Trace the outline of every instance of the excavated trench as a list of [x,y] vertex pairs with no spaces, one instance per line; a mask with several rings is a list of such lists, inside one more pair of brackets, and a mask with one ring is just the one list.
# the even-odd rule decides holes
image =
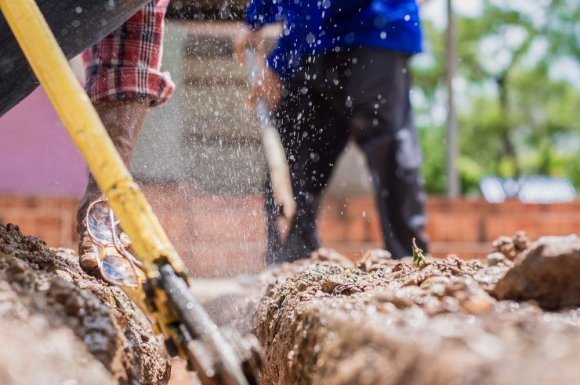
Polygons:
[[[496,251],[488,256],[486,261],[466,261],[451,257],[437,260],[428,259],[420,269],[411,261],[393,261],[385,251],[372,251],[356,265],[334,252],[322,250],[309,260],[281,266],[257,276],[224,281],[198,281],[194,288],[218,323],[236,326],[243,332],[254,331],[263,345],[266,357],[262,384],[360,384],[428,384],[535,385],[580,383],[580,280],[580,240],[577,236],[544,238],[530,244],[522,234],[511,238],[503,237],[494,244]],[[149,324],[122,292],[80,272],[75,255],[68,251],[49,249],[39,240],[21,235],[17,227],[0,225],[0,331],[4,348],[0,350],[0,384],[165,384],[169,379],[169,362],[163,352],[161,341],[152,334]],[[194,380],[182,378],[180,385]]]
[[[502,237],[494,245],[496,251],[488,256],[486,261],[465,261],[455,258],[428,260],[426,266],[418,269],[412,261],[393,261],[384,250],[371,252],[356,265],[335,253],[321,250],[312,260],[288,265],[264,274],[256,281],[242,281],[232,295],[222,295],[208,302],[208,307],[222,316],[222,321],[245,319],[252,321],[236,325],[243,329],[252,324],[266,352],[266,366],[262,374],[264,384],[449,385],[458,384],[529,385],[580,384],[580,290],[580,237],[544,237],[531,245],[522,233],[512,238]],[[223,308],[232,310],[231,316],[223,317]]]

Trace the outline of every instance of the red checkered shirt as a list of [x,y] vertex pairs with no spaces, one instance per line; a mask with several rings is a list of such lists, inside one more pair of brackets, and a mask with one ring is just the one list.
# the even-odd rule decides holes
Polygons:
[[86,78],[86,83],[85,87],[89,96],[93,102],[105,99],[110,100],[135,100],[146,101],[152,106],[158,105],[167,101],[173,92],[174,85],[167,73],[160,72],[164,19],[169,0],[153,0],[120,27],[101,41],[84,51],[82,55],[85,66]]

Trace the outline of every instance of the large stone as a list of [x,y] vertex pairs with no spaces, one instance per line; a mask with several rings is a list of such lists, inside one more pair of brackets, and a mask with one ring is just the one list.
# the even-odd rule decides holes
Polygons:
[[535,300],[542,306],[550,309],[563,307],[580,306],[580,238],[576,235],[571,235],[566,237],[552,236],[541,238],[516,258],[514,265],[497,284],[492,293],[499,299]]

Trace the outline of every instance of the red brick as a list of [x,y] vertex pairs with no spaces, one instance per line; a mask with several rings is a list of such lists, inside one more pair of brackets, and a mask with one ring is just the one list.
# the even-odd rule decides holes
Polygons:
[[[181,254],[198,274],[229,274],[234,271],[253,271],[260,267],[265,240],[265,231],[261,196],[228,196],[214,197],[197,195],[193,186],[173,184],[166,185],[148,184],[142,187],[163,226]],[[429,198],[427,202],[428,220],[428,232],[432,238],[434,254],[439,255],[454,252],[463,257],[481,256],[488,250],[490,242],[499,235],[509,235],[518,230],[526,230],[532,239],[542,235],[577,233],[580,226],[580,200],[571,203],[554,205],[526,205],[513,200],[499,205],[491,205],[479,199],[467,199],[449,200],[445,198]],[[380,225],[373,197],[325,198],[319,219],[319,229],[325,246],[332,246],[354,258],[359,256],[368,248],[381,246],[381,236]],[[52,246],[76,247],[75,215],[78,202],[78,198],[46,197],[24,197],[4,195],[0,197],[0,221],[17,223],[25,234],[40,236]]]
[[480,216],[470,213],[463,213],[465,214],[455,213],[451,214],[439,212],[429,212],[426,231],[432,240],[444,242],[460,241],[469,242],[480,242]]

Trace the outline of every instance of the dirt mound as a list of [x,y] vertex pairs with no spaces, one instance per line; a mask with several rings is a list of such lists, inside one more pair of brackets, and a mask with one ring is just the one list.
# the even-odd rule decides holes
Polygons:
[[[266,366],[262,374],[263,384],[394,385],[452,385],[467,384],[490,385],[576,385],[580,376],[577,353],[580,349],[580,310],[576,297],[580,291],[575,279],[580,273],[578,237],[544,238],[530,244],[522,233],[511,238],[503,237],[495,243],[496,251],[488,256],[487,261],[465,261],[457,258],[429,259],[419,268],[410,260],[394,261],[384,251],[372,251],[356,265],[330,250],[322,250],[310,260],[287,264],[258,276],[226,281],[198,281],[194,288],[204,295],[210,311],[221,324],[231,324],[246,332],[254,328],[266,352]],[[162,352],[160,339],[153,337],[149,324],[122,292],[82,273],[74,255],[64,250],[53,251],[34,238],[21,236],[17,226],[0,226],[0,335],[3,345],[0,355],[0,383],[9,385],[32,384],[165,384],[169,379],[169,364]]]
[[488,263],[455,259],[429,260],[424,268],[419,269],[410,261],[394,261],[380,253],[371,254],[355,267],[335,261],[307,261],[285,266],[274,272],[269,286],[258,310],[257,334],[267,353],[267,366],[263,374],[265,384],[277,384],[437,385],[462,384],[525,385],[577,384],[580,376],[577,354],[580,347],[580,308],[548,313],[535,304],[495,299],[488,294],[513,265],[512,258],[525,251],[526,243],[521,241],[515,249],[502,248],[508,255],[491,255]]
[[170,367],[162,347],[162,341],[153,335],[150,324],[143,315],[121,291],[83,273],[79,267],[77,257],[68,250],[51,250],[40,240],[22,235],[16,225],[0,225],[0,325],[3,347],[0,357],[0,383],[4,385],[27,384],[165,384],[169,381]]

